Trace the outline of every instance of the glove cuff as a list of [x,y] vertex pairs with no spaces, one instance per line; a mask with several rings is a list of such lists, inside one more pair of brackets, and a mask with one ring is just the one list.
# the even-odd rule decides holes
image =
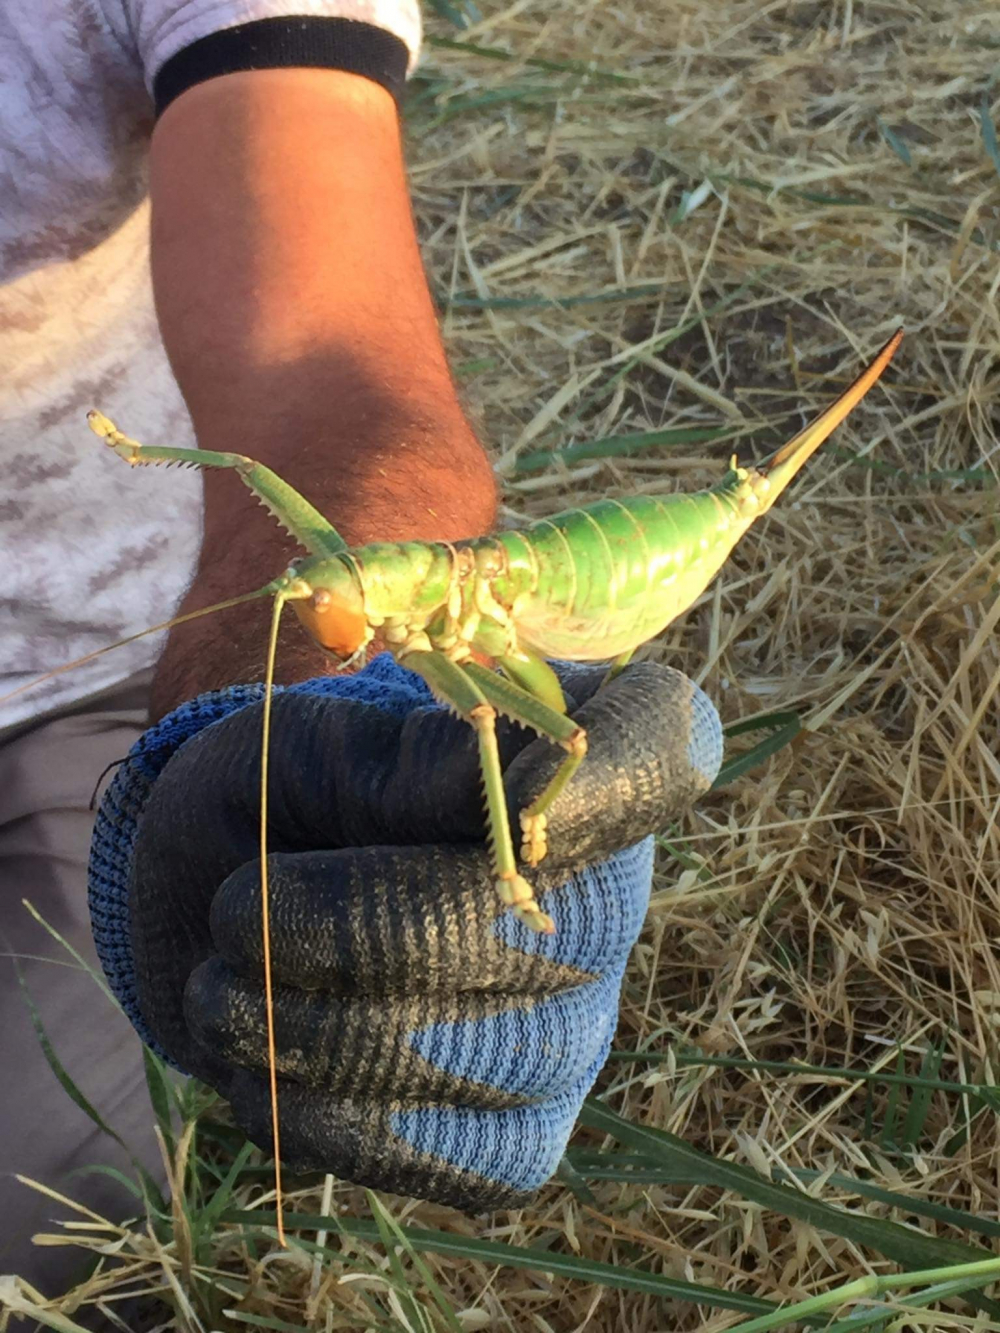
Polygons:
[[[120,766],[100,805],[93,834],[88,874],[88,902],[97,953],[112,992],[144,1042],[171,1064],[171,1058],[150,1036],[138,1002],[129,915],[129,888],[134,847],[140,821],[157,779],[175,753],[200,731],[263,699],[263,683],[234,686],[202,694],[165,716],[140,737]],[[390,653],[382,653],[357,674],[319,677],[287,687],[275,686],[272,694],[293,693],[353,698],[401,718],[417,707],[439,707],[421,678],[397,665]]]
[[149,1034],[138,1005],[129,918],[129,886],[133,852],[139,824],[155,782],[170,759],[187,741],[208,726],[262,699],[264,688],[262,684],[235,686],[201,695],[177,708],[141,735],[119,767],[100,804],[92,836],[88,876],[88,904],[98,957],[112,992],[144,1042],[163,1058],[170,1059]]

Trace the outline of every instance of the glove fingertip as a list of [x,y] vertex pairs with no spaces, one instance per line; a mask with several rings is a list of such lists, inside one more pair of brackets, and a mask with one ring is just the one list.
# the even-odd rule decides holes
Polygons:
[[695,685],[692,689],[690,703],[691,714],[690,733],[687,748],[687,758],[692,770],[704,780],[706,787],[710,787],[717,777],[722,765],[724,744],[722,722],[714,703],[702,689]]

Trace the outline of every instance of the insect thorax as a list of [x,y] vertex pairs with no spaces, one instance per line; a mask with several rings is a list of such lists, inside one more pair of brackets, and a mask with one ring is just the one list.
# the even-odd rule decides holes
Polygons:
[[[350,552],[362,588],[366,620],[392,646],[432,647],[459,659],[466,656],[472,643],[489,653],[503,653],[516,641],[510,615],[511,602],[504,578],[508,565],[506,554],[498,539],[489,537],[451,543],[442,542],[372,543]],[[494,590],[504,584],[500,598]]]

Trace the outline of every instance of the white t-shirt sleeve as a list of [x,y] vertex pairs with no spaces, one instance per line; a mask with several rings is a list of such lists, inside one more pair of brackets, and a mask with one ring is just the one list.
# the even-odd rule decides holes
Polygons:
[[[356,55],[384,35],[397,39],[406,50],[406,73],[412,72],[419,54],[421,37],[420,0],[115,0],[122,6],[123,16],[143,66],[147,88],[153,93],[154,82],[166,63],[198,42],[227,33],[226,50],[230,53],[243,38],[250,48],[244,68],[261,68],[293,64],[315,64],[347,68],[366,63],[367,54]],[[329,51],[332,47],[349,52],[341,62],[336,55],[318,54],[315,59],[294,56],[295,49]]]

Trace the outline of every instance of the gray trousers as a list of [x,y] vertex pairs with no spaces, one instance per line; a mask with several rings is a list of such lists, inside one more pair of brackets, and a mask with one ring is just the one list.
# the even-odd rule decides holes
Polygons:
[[65,1290],[84,1269],[88,1256],[77,1248],[33,1246],[31,1234],[59,1232],[57,1220],[74,1214],[15,1180],[15,1173],[34,1178],[116,1221],[137,1212],[137,1200],[104,1173],[70,1174],[82,1168],[107,1163],[133,1176],[128,1155],[94,1124],[61,1087],[44,1056],[22,992],[28,990],[58,1058],[94,1107],[159,1179],[164,1175],[152,1131],[153,1116],[146,1093],[138,1036],[95,983],[23,907],[24,898],[100,972],[91,936],[86,898],[86,870],[93,815],[88,804],[103,768],[124,756],[144,727],[149,673],[0,740],[0,1273],[19,1274],[49,1296]]

